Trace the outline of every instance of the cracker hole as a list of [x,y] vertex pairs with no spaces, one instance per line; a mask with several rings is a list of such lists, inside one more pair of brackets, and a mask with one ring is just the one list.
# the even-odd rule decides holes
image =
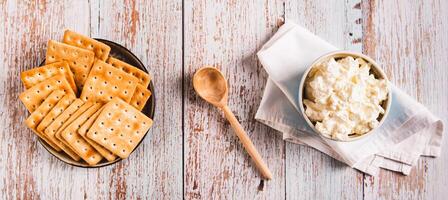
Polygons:
[[38,90],[35,92],[40,93],[40,91]]
[[89,66],[85,65],[84,64],[84,68],[87,68]]
[[97,78],[96,76],[93,77],[95,81]]
[[111,96],[109,96],[109,98],[111,101],[113,97]]
[[74,66],[75,65],[78,63],[75,61],[72,62]]
[[61,84],[61,81],[59,80],[56,82],[59,84]]
[[121,151],[124,153],[127,151],[124,149]]
[[49,85],[47,85],[47,88],[50,89],[52,87]]
[[95,130],[94,135],[97,135],[97,132]]
[[106,81],[104,81],[104,85],[107,85],[109,83]]
[[87,150],[87,148],[84,148],[85,153]]
[[106,139],[108,138],[103,138],[104,141],[108,140]]
[[72,135],[72,132],[70,132],[69,135]]
[[100,91],[99,94],[102,95],[103,93],[103,91]]
[[120,137],[124,137],[124,135],[122,134],[120,134]]
[[62,67],[60,67],[60,70],[64,70],[64,68]]
[[131,140],[129,140],[129,143],[132,144],[134,142]]
[[127,94],[128,93],[126,89],[124,92],[124,94]]
[[111,145],[114,147],[117,145],[115,143]]

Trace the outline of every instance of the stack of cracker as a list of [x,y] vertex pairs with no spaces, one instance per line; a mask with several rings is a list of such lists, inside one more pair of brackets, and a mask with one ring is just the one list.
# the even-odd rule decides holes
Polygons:
[[30,114],[25,123],[39,137],[56,151],[62,151],[75,161],[84,161],[90,165],[95,165],[103,160],[114,161],[118,157],[126,159],[139,143],[154,122],[141,112],[151,95],[151,91],[147,89],[151,80],[149,75],[143,71],[118,59],[109,56],[111,48],[105,44],[93,39],[75,32],[68,30],[64,32],[63,42],[58,42],[51,39],[48,43],[45,65],[21,73],[21,79],[26,89],[19,97]]

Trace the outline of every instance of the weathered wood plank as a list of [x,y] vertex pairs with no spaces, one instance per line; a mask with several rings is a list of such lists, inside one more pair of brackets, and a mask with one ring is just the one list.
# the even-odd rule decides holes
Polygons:
[[123,166],[117,165],[117,174],[110,174],[113,178],[112,188],[123,188],[126,197],[132,199],[140,198],[145,199],[154,199],[162,197],[169,199],[178,199],[182,197],[182,110],[182,83],[181,79],[182,75],[182,2],[177,0],[166,1],[99,1],[99,10],[92,10],[92,19],[99,19],[97,27],[94,22],[91,27],[93,33],[100,37],[109,39],[123,45],[136,54],[146,66],[152,76],[155,85],[156,105],[155,123],[145,141],[127,162],[123,162]]
[[[151,198],[162,197],[177,199],[182,198],[182,130],[181,126],[182,112],[181,86],[182,66],[182,1],[160,1],[156,2],[130,1],[121,2],[99,1],[57,1],[47,2],[1,1],[1,20],[5,19],[6,27],[1,30],[0,60],[4,63],[0,76],[2,84],[0,88],[1,107],[0,112],[2,119],[0,123],[0,141],[3,154],[0,158],[0,196],[10,199],[27,199],[31,198],[54,199],[79,199],[83,198],[98,199]],[[44,56],[47,39],[60,39],[65,27],[93,36],[105,38],[124,45],[136,54],[147,66],[154,78],[157,98],[157,106],[155,124],[143,143],[130,158],[112,166],[99,169],[82,169],[69,166],[52,157],[37,143],[36,138],[23,124],[26,111],[16,98],[23,89],[18,77],[21,71],[38,65]]]
[[[363,199],[363,174],[328,156],[316,150],[309,147],[287,143],[286,148],[286,199]],[[288,1],[285,5],[285,14],[287,19],[293,20],[334,45],[342,49],[346,49],[356,51],[361,51],[362,26],[359,22],[362,16],[360,8],[357,1],[313,1]]]
[[[448,36],[447,11],[448,5],[447,1],[432,0],[428,1],[392,1],[383,0],[379,1],[370,1],[363,2],[364,18],[364,28],[366,36],[363,41],[365,52],[381,63],[392,82],[422,103],[446,122],[448,121],[448,78],[448,69],[445,65],[448,61],[448,51],[447,40]],[[409,176],[403,176],[396,173],[383,170],[378,177],[365,177],[365,193],[366,199],[446,199],[448,179],[446,171],[448,164],[447,148],[442,148],[443,152],[440,158],[435,159],[429,158],[421,158]]]
[[[255,54],[264,42],[277,30],[278,20],[283,14],[283,2],[266,1],[262,2],[257,0],[245,1],[207,1],[185,1],[184,35],[185,41],[185,140],[185,198],[190,199],[284,199],[285,178],[284,173],[284,143],[277,133],[255,121],[254,117],[261,98],[266,79],[266,74],[258,62]],[[206,64],[214,65],[221,69],[228,79],[230,92],[229,97],[229,106],[234,112],[267,163],[274,176],[274,180],[262,182],[258,172],[221,112],[208,104],[195,94],[190,79],[195,71]]]

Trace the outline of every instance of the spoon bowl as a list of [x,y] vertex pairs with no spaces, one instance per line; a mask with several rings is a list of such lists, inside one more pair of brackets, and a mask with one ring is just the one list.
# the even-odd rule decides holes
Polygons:
[[220,71],[213,67],[207,67],[202,68],[196,72],[193,78],[193,86],[195,90],[201,98],[212,104],[216,106],[221,107],[226,104],[228,91],[227,83],[223,75]]

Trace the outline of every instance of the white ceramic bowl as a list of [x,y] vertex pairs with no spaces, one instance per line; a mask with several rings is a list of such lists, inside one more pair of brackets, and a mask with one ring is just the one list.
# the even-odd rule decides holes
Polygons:
[[[389,112],[392,100],[391,95],[391,89],[386,75],[382,69],[378,65],[374,60],[367,56],[359,53],[348,51],[335,51],[324,55],[315,60],[305,72],[302,77],[299,88],[299,105],[301,113],[308,124],[315,132],[326,138],[338,141],[346,141],[344,142],[352,141],[363,138],[371,134],[383,124]],[[382,102],[382,106],[385,111],[386,112],[378,117],[379,124],[377,127],[362,135],[349,136],[349,139],[345,140],[341,140],[330,137],[321,133],[315,128],[315,124],[306,116],[303,101],[305,93],[305,83],[309,73],[312,68],[322,62],[326,61],[330,58],[343,58],[349,56],[351,56],[356,59],[357,58],[363,58],[366,62],[371,63],[371,72],[376,78],[385,79],[388,83],[388,96],[386,100]]]

